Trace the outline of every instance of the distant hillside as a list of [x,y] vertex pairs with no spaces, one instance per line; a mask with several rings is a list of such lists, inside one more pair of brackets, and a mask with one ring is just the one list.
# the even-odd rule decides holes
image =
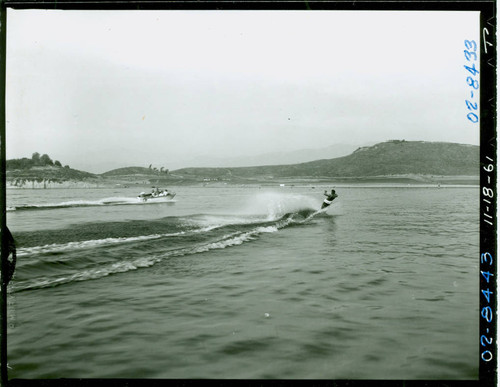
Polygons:
[[86,182],[97,181],[98,177],[96,175],[86,172],[72,169],[68,167],[44,166],[46,167],[33,167],[29,169],[21,170],[7,170],[6,175],[6,181],[9,187],[34,187],[34,183],[43,183],[43,186],[54,183],[59,184],[70,181],[79,182],[88,181]]
[[106,177],[127,176],[136,175],[157,175],[158,172],[152,169],[143,167],[123,167],[125,168],[120,168],[109,171],[102,174],[101,175],[101,176]]
[[163,186],[182,184],[197,184],[208,181],[220,181],[237,184],[274,182],[276,179],[297,181],[302,180],[343,179],[348,181],[375,182],[384,180],[403,183],[410,182],[425,183],[436,182],[448,184],[477,184],[479,173],[479,146],[450,143],[412,142],[395,140],[357,149],[348,156],[312,161],[298,164],[219,168],[184,168],[170,172],[163,168],[126,167],[117,169],[98,175],[72,169],[68,166],[62,167],[59,162],[52,162],[47,155],[34,154],[32,159],[7,160],[7,182],[9,187],[17,187],[40,188],[61,186],[77,182],[81,185],[107,185],[112,186],[116,184],[151,184]]
[[174,171],[175,175],[181,175],[186,178],[201,177],[213,179],[256,178],[297,178],[308,177],[312,178],[333,177],[363,177],[414,174],[455,176],[462,175],[475,176],[479,174],[479,146],[450,143],[407,141],[392,140],[369,147],[359,148],[350,155],[332,159],[327,159],[291,165],[265,166],[230,168],[186,168]]
[[40,156],[39,152],[34,152],[31,159],[26,158],[6,160],[6,180],[15,186],[23,186],[29,182],[59,182],[72,180],[77,181],[81,181],[89,179],[95,179],[96,175],[86,172],[73,169],[67,165],[63,167],[59,161],[54,161],[46,154]]
[[170,177],[168,169],[160,168],[160,169],[150,166],[149,168],[139,167],[128,167],[115,169],[104,173],[100,175],[105,181],[123,184],[145,184],[164,185],[171,184],[172,180]]
[[311,149],[304,149],[292,151],[282,152],[265,153],[252,156],[229,157],[205,156],[201,155],[192,159],[188,160],[177,161],[178,168],[174,168],[175,164],[170,164],[174,169],[192,167],[196,167],[205,166],[210,168],[245,167],[260,165],[276,165],[295,164],[328,158],[329,159],[349,155],[359,146],[343,144],[336,144],[326,147]]

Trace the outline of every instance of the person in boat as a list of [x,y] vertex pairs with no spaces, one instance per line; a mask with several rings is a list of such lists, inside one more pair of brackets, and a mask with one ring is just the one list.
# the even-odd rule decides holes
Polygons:
[[326,197],[326,198],[323,203],[321,208],[324,208],[330,205],[337,196],[338,198],[338,196],[333,188],[330,193],[331,194],[327,193],[327,190],[325,190],[324,194]]

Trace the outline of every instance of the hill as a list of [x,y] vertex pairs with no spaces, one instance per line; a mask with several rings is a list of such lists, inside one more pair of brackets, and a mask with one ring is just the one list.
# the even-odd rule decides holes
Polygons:
[[11,187],[27,187],[38,188],[70,186],[106,186],[135,184],[168,186],[175,185],[196,184],[209,181],[221,181],[235,184],[258,183],[269,183],[295,181],[312,181],[331,180],[351,182],[381,182],[416,183],[414,182],[461,184],[477,184],[479,177],[479,146],[439,142],[402,141],[394,140],[367,147],[359,148],[347,156],[331,158],[296,164],[221,168],[185,168],[172,171],[154,168],[134,167],[120,168],[98,175],[61,166],[59,162],[52,162],[48,156],[38,157],[36,153],[32,159],[7,160],[7,184]]
[[35,183],[43,183],[44,187],[49,183],[60,183],[68,181],[83,181],[91,179],[97,179],[96,175],[86,172],[73,169],[67,165],[63,167],[59,161],[54,161],[46,154],[41,155],[36,151],[30,159],[26,158],[6,160],[6,180],[11,186],[18,187],[22,187],[30,184],[33,188]]
[[436,142],[404,141],[394,140],[367,147],[360,148],[347,156],[330,159],[326,159],[291,165],[263,166],[232,168],[186,168],[174,171],[174,175],[181,175],[186,178],[202,177],[206,179],[219,179],[223,180],[256,178],[260,179],[279,178],[320,178],[345,177],[349,178],[416,174],[423,175],[460,176],[460,175],[475,176],[479,174],[479,146],[450,143]]
[[[197,167],[204,165],[211,168],[246,167],[258,165],[274,165],[295,164],[328,158],[329,159],[349,155],[359,146],[344,144],[336,144],[331,146],[312,149],[301,149],[301,150],[266,153],[250,156],[228,157],[207,156],[201,155],[188,160],[181,160],[168,164],[174,169],[193,167]],[[180,166],[175,167],[175,163]]]
[[150,185],[148,184],[163,185],[172,184],[172,180],[168,176],[169,171],[162,168],[160,170],[156,168],[132,167],[125,167],[112,170],[99,175],[106,181],[112,181],[116,184],[123,184],[125,185],[133,183]]
[[34,183],[44,183],[44,187],[48,184],[54,183],[58,184],[69,181],[86,181],[97,180],[98,176],[90,173],[69,168],[70,167],[48,166],[35,166],[27,169],[8,169],[6,172],[6,178],[8,185],[16,187],[33,186]]
[[153,169],[142,167],[123,167],[125,168],[120,168],[109,171],[100,175],[106,177],[114,177],[135,176],[139,175],[141,176],[145,175],[147,176],[152,175],[156,175],[159,173]]

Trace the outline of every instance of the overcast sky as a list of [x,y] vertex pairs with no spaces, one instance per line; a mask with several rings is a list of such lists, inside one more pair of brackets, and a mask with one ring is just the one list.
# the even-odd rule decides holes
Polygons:
[[183,162],[200,156],[231,157],[323,147],[336,144],[368,144],[394,139],[455,142],[479,145],[479,126],[467,120],[465,100],[471,93],[466,81],[464,40],[479,40],[479,12],[222,11],[107,11],[9,10],[7,26],[7,158],[31,157],[33,152],[46,153],[52,158],[77,169],[98,172],[124,166],[148,166],[181,167]]

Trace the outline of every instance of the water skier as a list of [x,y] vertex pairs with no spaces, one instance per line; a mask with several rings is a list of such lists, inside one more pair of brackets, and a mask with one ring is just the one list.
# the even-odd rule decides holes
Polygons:
[[323,209],[329,206],[338,195],[336,193],[334,189],[332,189],[330,194],[327,193],[327,190],[325,190],[324,195],[327,197],[323,202],[321,209]]

